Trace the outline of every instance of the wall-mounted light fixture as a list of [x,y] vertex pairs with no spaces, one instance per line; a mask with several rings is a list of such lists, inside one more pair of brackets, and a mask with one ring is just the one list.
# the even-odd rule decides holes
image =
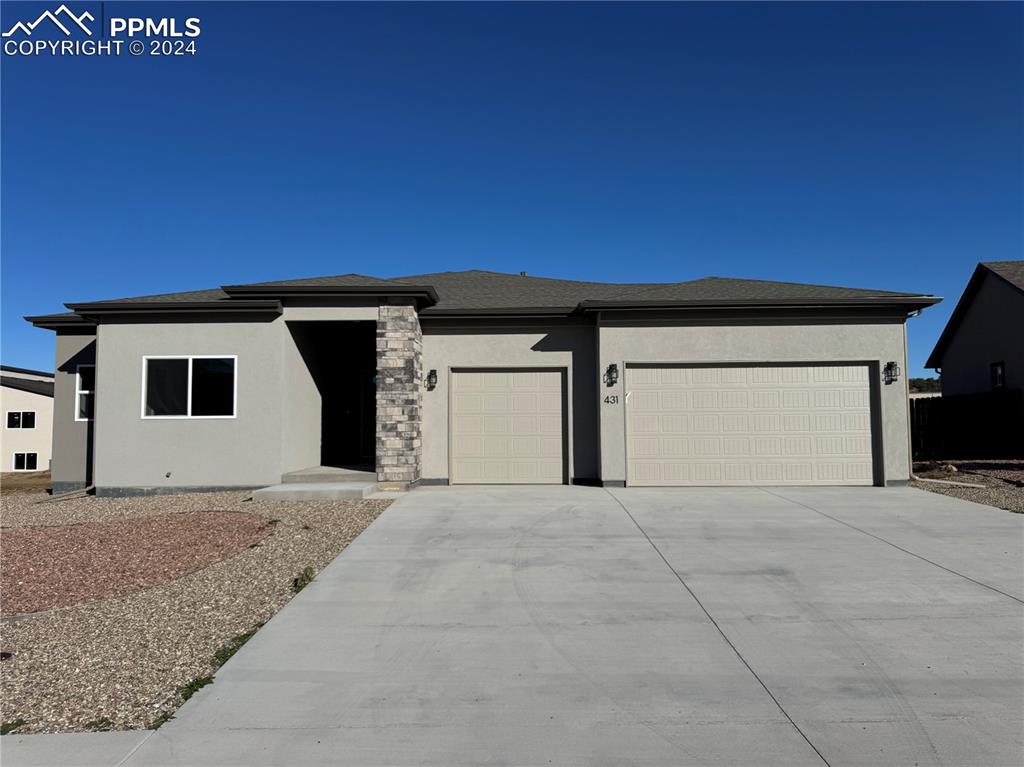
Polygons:
[[894,383],[899,377],[900,373],[900,369],[898,365],[895,361],[888,361],[883,368],[883,375],[884,383],[887,385]]
[[617,384],[619,376],[619,372],[617,364],[613,363],[608,366],[604,376],[605,386],[612,387]]
[[426,377],[426,386],[429,391],[433,391],[436,387],[438,379],[437,373],[437,369],[430,369]]

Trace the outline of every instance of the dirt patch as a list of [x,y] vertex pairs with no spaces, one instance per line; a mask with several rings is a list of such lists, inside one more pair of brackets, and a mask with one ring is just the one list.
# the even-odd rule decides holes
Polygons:
[[0,531],[3,556],[0,560],[0,614],[29,613],[73,605],[92,600],[125,595],[193,572],[230,556],[261,540],[271,526],[267,519],[256,515],[230,512],[192,512],[183,514],[154,516],[137,519],[62,526],[10,529]]
[[5,472],[0,475],[0,493],[6,494],[15,493],[36,493],[43,492],[49,489],[51,485],[51,474],[48,470],[41,472]]
[[391,503],[381,500],[314,502],[251,502],[246,493],[213,493],[129,498],[78,497],[51,502],[46,495],[5,495],[0,498],[4,528],[117,522],[132,526],[155,517],[194,518],[214,512],[231,512],[236,516],[254,516],[271,527],[255,545],[185,575],[118,597],[99,599],[22,618],[8,618],[0,626],[0,722],[22,721],[18,733],[145,728],[167,720],[188,695],[215,672],[228,653],[295,596],[294,583],[309,568],[317,574]]

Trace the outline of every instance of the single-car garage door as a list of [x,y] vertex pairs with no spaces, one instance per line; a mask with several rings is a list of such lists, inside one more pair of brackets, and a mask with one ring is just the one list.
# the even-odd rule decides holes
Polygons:
[[564,400],[565,374],[560,370],[462,370],[452,372],[451,391],[450,479],[452,483],[534,484],[541,483],[563,483],[565,476]]
[[719,485],[872,485],[871,389],[868,365],[821,365],[689,366],[630,366],[626,368],[627,484],[642,486]]

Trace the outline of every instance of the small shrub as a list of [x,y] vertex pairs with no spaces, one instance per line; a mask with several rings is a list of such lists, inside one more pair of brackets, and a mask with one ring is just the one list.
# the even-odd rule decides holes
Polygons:
[[5,722],[0,725],[0,735],[7,735],[13,733],[25,724],[25,720],[19,718],[10,722]]
[[163,725],[165,724],[173,718],[173,713],[168,711],[163,712],[149,725],[148,729],[155,730],[159,729]]
[[214,670],[218,669],[226,663],[256,632],[263,624],[259,624],[248,631],[233,638],[220,647],[216,652],[211,660]]
[[292,591],[297,594],[309,584],[315,578],[315,571],[311,566],[307,566],[302,570],[300,574],[293,579],[292,584]]
[[183,701],[187,701],[199,690],[213,682],[213,677],[208,675],[194,678],[182,686],[178,688],[177,693],[182,696]]
[[88,722],[84,725],[86,729],[94,731],[109,731],[114,729],[114,722],[107,717],[101,717],[99,718]]

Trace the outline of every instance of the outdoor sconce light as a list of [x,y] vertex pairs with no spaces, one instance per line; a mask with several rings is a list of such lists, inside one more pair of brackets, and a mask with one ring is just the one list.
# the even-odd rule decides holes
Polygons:
[[604,379],[607,387],[612,387],[616,385],[618,381],[619,375],[617,364],[613,363],[608,366]]
[[434,390],[437,384],[438,377],[436,369],[430,369],[426,377],[426,381],[427,389],[430,391]]
[[898,378],[900,374],[900,370],[899,367],[895,361],[889,361],[884,365],[883,372],[884,383],[887,385],[894,383]]

